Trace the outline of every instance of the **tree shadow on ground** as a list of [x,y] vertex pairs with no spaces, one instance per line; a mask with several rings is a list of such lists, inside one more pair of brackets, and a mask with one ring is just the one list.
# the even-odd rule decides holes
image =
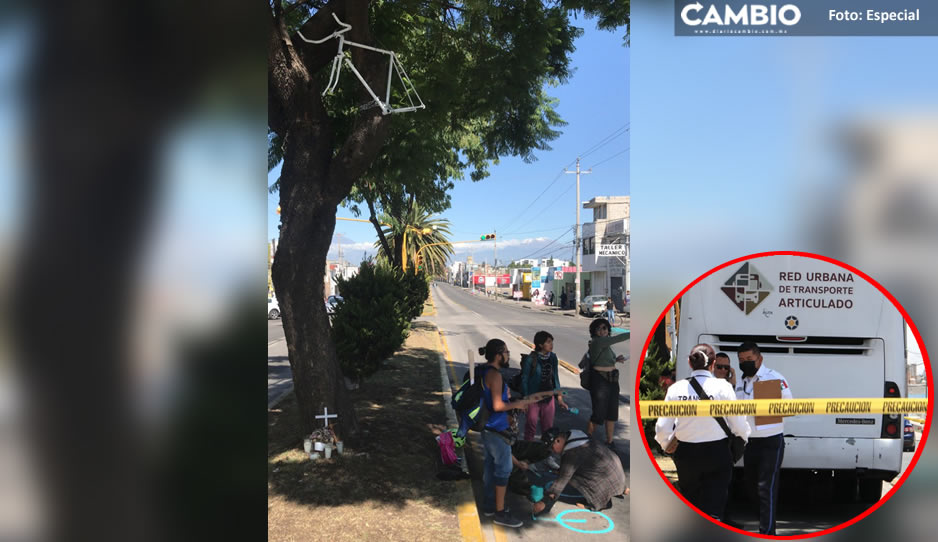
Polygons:
[[[456,500],[453,482],[439,481],[435,476],[441,464],[436,435],[447,429],[439,364],[439,354],[436,349],[406,347],[394,355],[379,372],[364,381],[358,390],[349,392],[360,423],[361,433],[345,443],[345,452],[328,460],[310,461],[303,451],[303,441],[293,395],[283,402],[281,408],[268,412],[268,470],[269,492],[302,504],[332,506],[374,501],[402,508],[408,500],[418,499],[434,507],[455,507]],[[428,323],[414,322],[413,330],[435,332],[435,327]],[[429,343],[429,337],[424,336],[422,343]]]

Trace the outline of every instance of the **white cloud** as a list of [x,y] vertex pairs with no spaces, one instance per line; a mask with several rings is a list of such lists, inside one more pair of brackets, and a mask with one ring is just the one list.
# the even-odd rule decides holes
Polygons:
[[[552,240],[547,237],[539,237],[535,238],[498,240],[498,248],[506,248],[530,245],[534,243],[542,243]],[[463,253],[467,252],[493,248],[493,243],[489,242],[481,243],[477,244],[464,244],[454,245],[454,252],[459,253]]]

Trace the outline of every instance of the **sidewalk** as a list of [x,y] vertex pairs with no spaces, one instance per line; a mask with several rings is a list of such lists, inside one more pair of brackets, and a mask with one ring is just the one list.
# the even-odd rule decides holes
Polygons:
[[[480,290],[475,290],[478,297],[496,302],[516,305],[526,309],[572,317],[576,317],[576,310],[571,308],[569,309],[562,309],[557,306],[553,306],[537,304],[529,300],[516,300],[508,296],[504,291],[496,297],[495,295],[483,295]],[[624,322],[622,323],[628,323],[630,317],[626,316],[624,312],[616,310],[616,316]],[[472,292],[472,288],[466,288],[466,292]],[[593,318],[588,316],[581,316],[584,318]]]

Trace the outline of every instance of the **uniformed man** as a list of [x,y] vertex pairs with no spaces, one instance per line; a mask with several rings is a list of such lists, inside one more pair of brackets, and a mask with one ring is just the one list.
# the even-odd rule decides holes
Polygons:
[[[662,417],[657,419],[655,439],[668,454],[672,453],[677,470],[681,494],[695,507],[714,518],[721,519],[728,498],[733,462],[727,435],[714,417],[692,417],[674,418]],[[712,347],[702,344],[694,347],[688,359],[692,372],[689,379],[677,381],[668,388],[664,401],[684,401],[701,399],[689,380],[693,378],[701,385],[703,392],[713,400],[737,400],[731,384],[722,378],[717,378],[711,373],[714,356]],[[726,422],[731,432],[745,440],[751,431],[744,416],[726,416]]]
[[[783,422],[757,426],[752,416],[748,420],[752,428],[744,457],[744,476],[751,493],[757,493],[759,503],[759,534],[776,535],[776,518],[779,470],[784,454]],[[753,392],[756,382],[775,380],[780,381],[781,395],[782,399],[793,399],[789,384],[781,374],[763,364],[763,358],[757,345],[753,342],[745,342],[738,348],[738,356],[741,378],[736,388],[736,394],[738,399],[754,399]]]

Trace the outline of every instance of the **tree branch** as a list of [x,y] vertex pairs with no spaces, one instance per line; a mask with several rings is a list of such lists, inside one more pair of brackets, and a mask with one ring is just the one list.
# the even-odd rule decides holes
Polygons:
[[384,250],[385,254],[391,255],[391,250],[380,223],[377,217],[373,202],[367,194],[365,199],[370,211],[370,220],[373,224],[379,237],[379,240]]

